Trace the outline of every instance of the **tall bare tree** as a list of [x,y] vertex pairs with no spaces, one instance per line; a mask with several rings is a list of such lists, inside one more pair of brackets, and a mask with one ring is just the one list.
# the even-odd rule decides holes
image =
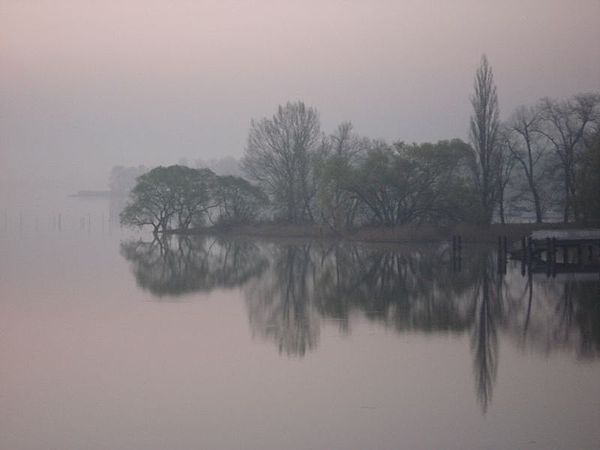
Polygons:
[[581,153],[585,147],[585,141],[588,136],[594,134],[600,125],[600,94],[579,94],[565,101],[559,101],[547,98],[541,101],[542,119],[542,126],[540,130],[547,139],[560,161],[564,190],[564,200],[563,219],[566,224],[572,218],[576,220],[580,218],[579,208],[576,199],[578,195],[577,188],[576,174]]
[[311,203],[315,193],[315,189],[311,171],[311,160],[322,140],[319,117],[315,108],[306,107],[303,102],[288,103],[284,106],[279,106],[275,115],[270,119],[252,120],[244,156],[242,160],[242,168],[251,178],[261,184],[267,194],[271,197],[279,215],[284,219],[293,223],[313,220],[313,216]]
[[492,70],[485,55],[483,55],[479,67],[476,72],[474,86],[474,93],[471,98],[473,112],[470,122],[470,138],[473,148],[472,168],[476,185],[479,193],[483,217],[481,218],[482,222],[487,224],[491,223],[498,196],[498,182],[500,155],[500,148],[498,144],[499,116],[498,98]]
[[542,223],[543,217],[542,179],[544,172],[544,157],[546,153],[546,147],[541,140],[539,131],[541,116],[539,108],[521,106],[511,116],[506,125],[503,141],[506,146],[525,176],[527,188],[530,192],[534,207],[537,223]]

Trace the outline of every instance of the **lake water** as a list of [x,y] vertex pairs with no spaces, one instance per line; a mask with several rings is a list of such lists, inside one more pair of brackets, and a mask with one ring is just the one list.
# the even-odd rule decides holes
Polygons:
[[600,448],[600,284],[598,275],[522,276],[519,264],[509,262],[506,274],[500,273],[494,249],[465,245],[460,267],[453,263],[449,243],[398,246],[362,245],[335,242],[228,240],[206,237],[153,241],[151,236],[124,231],[109,221],[112,209],[105,200],[86,202],[70,198],[63,210],[48,208],[42,212],[14,209],[5,211],[0,235],[0,450],[163,449],[582,449]]

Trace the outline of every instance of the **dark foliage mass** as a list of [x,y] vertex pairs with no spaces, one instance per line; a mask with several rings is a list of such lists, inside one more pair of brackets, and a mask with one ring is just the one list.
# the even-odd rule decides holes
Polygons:
[[137,227],[150,226],[154,233],[171,231],[186,232],[191,228],[201,226],[207,223],[236,224],[247,223],[256,219],[268,200],[261,190],[242,178],[231,176],[218,176],[208,169],[195,169],[183,166],[176,165],[167,167],[157,167],[138,177],[135,185],[130,194],[130,202],[123,210],[120,217],[122,224]]

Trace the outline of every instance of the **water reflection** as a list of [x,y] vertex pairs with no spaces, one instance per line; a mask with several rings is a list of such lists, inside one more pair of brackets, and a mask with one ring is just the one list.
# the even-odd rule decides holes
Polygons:
[[497,373],[498,351],[498,341],[497,332],[498,322],[504,320],[503,295],[504,285],[498,271],[493,269],[493,259],[488,252],[479,256],[478,270],[473,280],[472,318],[471,335],[471,344],[474,361],[474,377],[477,396],[485,413],[492,397],[493,389]]
[[273,262],[271,271],[259,279],[252,280],[245,291],[250,323],[254,333],[275,341],[280,351],[290,355],[303,356],[306,351],[316,347],[319,335],[319,315],[314,305],[315,290],[314,282],[317,277],[317,268],[310,243],[305,244],[278,246],[271,248],[270,256]]
[[471,347],[475,392],[483,412],[488,411],[498,371],[500,336],[525,349],[541,352],[566,351],[583,360],[598,357],[600,353],[600,283],[597,276],[545,278],[538,275],[521,275],[517,265],[506,265],[490,248],[473,247],[466,249],[458,271],[447,243],[394,249],[346,243],[303,242],[258,244],[250,241],[192,237],[185,238],[169,237],[151,242],[132,241],[121,244],[121,253],[130,263],[138,284],[160,298],[227,287],[243,287],[252,333],[274,343],[282,354],[301,357],[318,346],[322,321],[337,323],[342,333],[351,333],[353,317],[360,316],[399,333],[414,332],[444,334],[468,334]]
[[257,246],[247,241],[219,241],[202,237],[163,236],[150,242],[138,241],[129,241],[121,243],[121,253],[130,263],[138,285],[158,297],[168,296],[173,297],[194,292],[208,292],[216,288],[230,288],[242,285],[252,278],[261,275],[269,264],[265,256],[261,255]]

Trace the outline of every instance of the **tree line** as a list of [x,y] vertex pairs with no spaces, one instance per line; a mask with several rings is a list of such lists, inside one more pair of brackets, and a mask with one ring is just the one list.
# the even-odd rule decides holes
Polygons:
[[173,230],[183,231],[208,224],[237,224],[268,220],[294,224],[319,223],[338,231],[364,225],[390,226],[427,223],[441,225],[463,222],[483,224],[506,221],[509,216],[528,216],[540,223],[559,213],[564,222],[600,222],[600,95],[596,93],[579,94],[565,100],[546,98],[531,106],[521,106],[504,121],[500,120],[498,96],[491,66],[484,54],[475,75],[468,143],[459,139],[443,140],[436,143],[409,144],[401,141],[390,143],[357,135],[350,122],[341,123],[332,134],[322,132],[318,111],[300,101],[280,105],[272,118],[252,120],[241,165],[244,176],[218,176],[208,169],[194,169],[183,166],[158,167],[138,177],[128,205],[121,215],[122,223],[135,226],[150,225],[155,232]]

